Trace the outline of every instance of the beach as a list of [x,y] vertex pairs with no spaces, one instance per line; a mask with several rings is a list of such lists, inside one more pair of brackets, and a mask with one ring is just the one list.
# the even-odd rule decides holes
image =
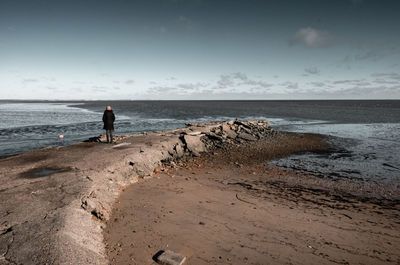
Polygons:
[[154,264],[152,257],[159,250],[171,250],[187,257],[187,264],[398,264],[400,260],[399,206],[398,201],[372,199],[360,194],[355,196],[350,193],[354,188],[351,183],[343,184],[335,183],[266,164],[269,159],[300,151],[325,152],[327,147],[323,142],[323,137],[316,135],[289,135],[285,134],[274,140],[253,143],[182,162],[179,166],[149,179],[142,180],[126,189],[116,201],[112,215],[107,224],[104,235],[110,264]]
[[[187,257],[187,264],[217,263],[228,264],[302,263],[307,262],[366,264],[396,264],[399,260],[399,204],[397,198],[385,199],[370,193],[366,186],[366,192],[353,193],[361,187],[347,180],[343,182],[309,176],[293,171],[280,169],[268,163],[272,159],[305,152],[327,153],[332,149],[325,136],[314,134],[300,134],[281,132],[271,129],[267,121],[194,123],[175,130],[116,136],[114,145],[104,144],[101,137],[92,137],[90,141],[70,146],[40,149],[19,155],[1,159],[1,229],[0,246],[2,255],[1,263],[9,264],[151,264],[153,255],[160,250],[173,250]],[[298,252],[305,253],[297,260]]]

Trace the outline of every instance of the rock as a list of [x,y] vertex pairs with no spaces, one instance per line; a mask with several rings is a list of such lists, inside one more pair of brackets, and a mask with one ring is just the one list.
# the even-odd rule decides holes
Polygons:
[[176,154],[178,158],[182,157],[184,154],[184,149],[182,145],[178,143],[178,145],[177,143],[174,147],[175,152],[176,150]]
[[210,133],[206,133],[206,135],[209,139],[213,140],[222,141],[225,139],[223,137],[211,132]]
[[194,132],[188,133],[188,135],[195,136],[202,134],[202,132],[201,131],[198,131]]
[[94,198],[86,198],[82,200],[82,202],[81,207],[96,217],[101,220],[107,219],[108,215],[107,214],[104,210],[106,210],[104,208],[99,201]]
[[256,141],[257,139],[258,138],[250,134],[243,132],[241,133],[239,133],[238,137],[245,140],[250,141]]
[[237,137],[237,133],[232,130],[231,127],[225,124],[222,125],[222,130],[224,134],[225,134],[227,138],[234,139]]
[[205,144],[200,140],[201,136],[198,136],[184,135],[183,138],[185,142],[186,146],[186,147],[193,155],[198,156],[199,156],[201,152],[205,152],[206,150]]
[[164,250],[160,250],[153,256],[153,260],[160,264],[165,265],[180,265],[184,263],[186,259],[186,257],[182,255],[169,250],[163,251]]

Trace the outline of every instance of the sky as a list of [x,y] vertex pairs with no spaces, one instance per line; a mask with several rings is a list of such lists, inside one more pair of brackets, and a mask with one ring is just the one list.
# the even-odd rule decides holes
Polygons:
[[400,1],[396,0],[238,0],[108,0],[0,0],[0,99],[96,100],[103,99],[124,100],[219,99],[400,99]]

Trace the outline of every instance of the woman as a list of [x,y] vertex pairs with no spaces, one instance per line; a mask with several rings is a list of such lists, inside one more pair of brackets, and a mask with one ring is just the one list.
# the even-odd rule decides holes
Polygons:
[[107,106],[106,110],[104,112],[102,120],[103,120],[104,124],[103,130],[104,128],[106,131],[107,143],[112,143],[113,141],[112,133],[114,130],[114,126],[113,124],[115,120],[115,116],[110,106]]

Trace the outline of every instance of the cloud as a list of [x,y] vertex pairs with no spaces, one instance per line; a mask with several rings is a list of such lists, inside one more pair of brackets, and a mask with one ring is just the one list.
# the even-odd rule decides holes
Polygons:
[[356,79],[352,80],[346,79],[348,80],[340,80],[332,81],[332,83],[336,85],[337,84],[352,84],[357,83],[363,81],[362,79]]
[[126,84],[131,85],[129,84],[133,84],[136,82],[134,80],[128,79],[130,80],[126,80],[125,83]]
[[325,83],[321,82],[311,82],[311,84],[317,87],[325,87]]
[[209,85],[208,83],[204,83],[199,82],[195,83],[185,83],[179,84],[176,86],[185,92],[192,90],[198,90],[202,88],[208,87]]
[[170,92],[176,90],[176,88],[169,86],[154,86],[156,87],[151,87],[147,89],[147,92],[151,95],[153,93],[159,94],[165,92]]
[[171,84],[153,86],[147,89],[148,94],[154,93],[161,94],[168,94],[182,95],[194,95],[201,94],[212,91],[215,93],[264,93],[270,89],[273,85],[262,80],[249,78],[245,73],[239,72],[219,75],[219,79],[211,83],[207,82],[191,82]]
[[380,84],[392,85],[396,84],[400,84],[400,82],[398,81],[385,80],[385,79],[378,78],[372,81],[375,83]]
[[298,90],[299,88],[299,86],[297,82],[287,82],[286,84],[286,88],[290,90]]
[[97,92],[104,93],[110,90],[106,87],[104,86],[92,86],[93,90],[92,88],[92,91]]
[[39,82],[39,80],[34,78],[26,78],[21,81],[24,83],[34,83]]
[[319,48],[328,47],[332,45],[334,40],[334,37],[327,31],[314,29],[310,27],[306,27],[308,28],[302,28],[297,31],[293,36],[290,42],[292,44],[301,44],[309,48]]
[[259,80],[251,79],[245,74],[240,72],[236,72],[236,73],[227,74],[225,75],[221,75],[219,80],[217,82],[217,88],[222,89],[235,87],[244,86],[251,86],[254,88],[268,88],[272,86],[273,85],[262,80]]
[[366,95],[370,95],[368,96],[379,94],[388,96],[391,93],[396,92],[394,93],[399,93],[400,91],[400,85],[390,86],[386,86],[382,85],[378,86],[362,86],[356,85],[356,86],[345,88],[337,92],[344,94],[345,95],[351,95],[361,97],[365,97]]
[[235,84],[234,80],[231,75],[220,75],[220,78],[217,82],[217,87],[221,89],[223,89],[229,87],[235,86]]
[[59,90],[59,88],[55,87],[49,86],[45,88],[47,88],[47,89],[52,91]]
[[397,73],[394,72],[390,73],[375,73],[371,74],[372,77],[383,78],[387,78],[396,80],[400,81],[400,73]]
[[170,93],[174,93],[182,95],[183,94],[190,94],[203,91],[204,89],[202,88],[208,88],[209,84],[207,83],[199,82],[195,82],[197,83],[182,83],[174,85],[165,85],[154,86],[147,89],[148,94],[154,93],[159,94]]
[[321,72],[320,71],[317,67],[312,67],[308,68],[304,69],[304,71],[307,73],[305,74],[317,75]]
[[358,61],[364,61],[368,60],[373,61],[375,62],[384,57],[384,55],[382,54],[380,54],[376,51],[371,51],[373,50],[360,54],[356,54],[354,57],[355,60]]

